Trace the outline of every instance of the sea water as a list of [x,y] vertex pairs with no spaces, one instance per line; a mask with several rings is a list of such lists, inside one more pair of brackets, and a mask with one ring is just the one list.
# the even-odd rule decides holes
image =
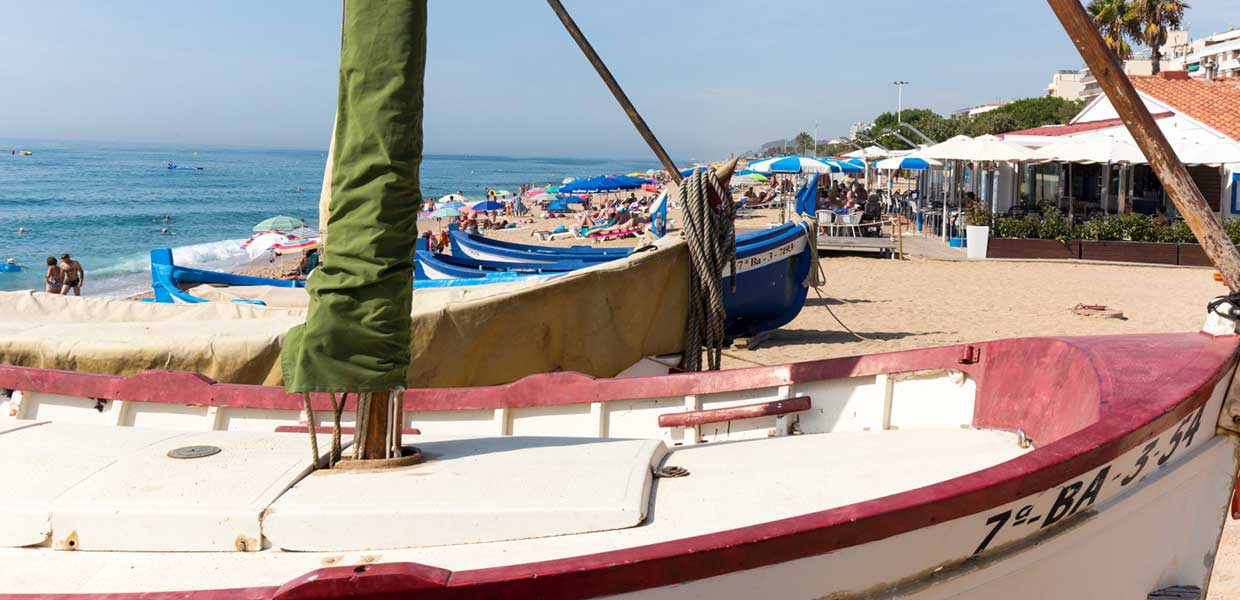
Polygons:
[[[177,264],[215,270],[233,270],[249,260],[240,246],[260,220],[277,215],[295,216],[315,225],[326,149],[286,149],[0,139],[0,261],[10,258],[29,268],[19,273],[0,273],[0,291],[42,288],[46,257],[69,253],[87,272],[84,295],[121,297],[149,290],[149,249],[170,246]],[[563,178],[643,171],[658,167],[654,161],[443,155],[427,154],[421,167],[421,182],[423,197],[434,198],[459,191],[471,199],[484,199],[487,187],[515,192],[522,183],[560,182]],[[202,167],[198,170],[168,170],[165,161],[188,167]]]

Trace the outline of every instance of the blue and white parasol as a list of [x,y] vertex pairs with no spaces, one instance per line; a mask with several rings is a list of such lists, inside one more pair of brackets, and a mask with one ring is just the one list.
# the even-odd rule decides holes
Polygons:
[[814,158],[795,155],[790,156],[767,159],[749,164],[748,169],[762,173],[835,173],[842,172],[842,167],[826,163]]
[[887,158],[874,164],[875,168],[881,170],[922,170],[942,168],[942,163],[936,160],[910,155]]

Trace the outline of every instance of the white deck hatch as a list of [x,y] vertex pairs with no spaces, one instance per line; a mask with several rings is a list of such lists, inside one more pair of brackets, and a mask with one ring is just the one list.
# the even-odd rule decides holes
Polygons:
[[[0,545],[11,547],[49,544],[60,550],[146,551],[259,551],[262,545],[261,514],[280,494],[307,472],[311,458],[306,435],[235,432],[187,432],[89,425],[47,423],[19,429],[0,430],[0,479],[9,483],[0,501]],[[200,445],[219,447],[219,453],[199,458],[178,459],[167,456],[175,448]],[[321,435],[320,452],[327,452],[329,439]]]
[[448,439],[417,436],[417,446],[429,459],[426,463],[399,471],[364,472],[320,471],[301,481],[276,501],[264,519],[264,533],[273,547],[301,551],[342,551],[421,547],[546,537],[632,527],[642,522],[647,512],[652,479],[651,468],[659,463],[668,452],[662,441],[543,437],[514,437],[470,439]]

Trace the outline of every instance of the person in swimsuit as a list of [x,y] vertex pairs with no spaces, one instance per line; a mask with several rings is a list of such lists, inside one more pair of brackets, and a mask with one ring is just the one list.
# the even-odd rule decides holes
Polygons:
[[63,283],[63,275],[54,257],[49,256],[46,260],[47,270],[45,274],[46,292],[53,294],[61,294]]
[[61,295],[67,295],[71,289],[76,296],[81,296],[81,288],[84,281],[84,270],[78,261],[71,259],[70,255],[66,253],[61,256],[61,260],[59,266],[62,272],[63,280],[61,291]]

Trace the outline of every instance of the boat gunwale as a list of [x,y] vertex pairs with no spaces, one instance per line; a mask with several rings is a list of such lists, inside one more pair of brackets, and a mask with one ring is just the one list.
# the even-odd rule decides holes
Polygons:
[[[281,585],[223,590],[194,590],[140,595],[144,598],[191,596],[198,599],[234,597],[240,592],[257,597],[326,597],[362,583],[370,592],[433,589],[458,597],[525,596],[576,598],[623,593],[686,582],[813,556],[890,537],[978,513],[1035,494],[1109,462],[1170,427],[1204,404],[1236,360],[1237,336],[1214,337],[1193,333],[1079,338],[1023,338],[721,372],[615,380],[633,393],[610,397],[556,402],[509,404],[515,407],[621,400],[658,386],[680,390],[735,390],[741,381],[749,389],[807,381],[872,375],[897,369],[905,373],[959,363],[963,350],[980,349],[982,358],[994,350],[1018,344],[1056,344],[1077,359],[1089,361],[1097,381],[1098,419],[1076,431],[1014,459],[934,484],[843,506],[727,530],[622,549],[542,561],[451,572],[417,563],[397,562],[370,565],[360,574],[354,566],[318,568]],[[1112,379],[1097,351],[1118,338],[1163,349],[1197,346],[1193,359],[1216,359],[1212,367],[1180,368],[1145,383],[1177,395],[1160,401],[1140,400],[1140,384],[1124,393],[1122,382]],[[604,382],[578,374],[557,373],[533,376],[494,390],[488,402],[503,397],[501,389],[544,388],[571,400],[576,387]],[[63,380],[105,376],[0,365],[0,388],[25,374],[27,382],[41,382],[44,387]],[[464,389],[406,391],[405,406],[427,411],[419,396],[428,395],[459,406]],[[985,378],[985,358],[978,363],[952,366],[979,378]],[[139,593],[87,594],[88,597],[137,598]],[[179,376],[169,391],[183,392],[186,379]],[[0,598],[46,598],[50,595],[4,595]],[[200,389],[215,386],[205,377],[197,377]],[[697,379],[718,380],[700,388],[691,384]],[[250,390],[261,386],[231,386]]]

